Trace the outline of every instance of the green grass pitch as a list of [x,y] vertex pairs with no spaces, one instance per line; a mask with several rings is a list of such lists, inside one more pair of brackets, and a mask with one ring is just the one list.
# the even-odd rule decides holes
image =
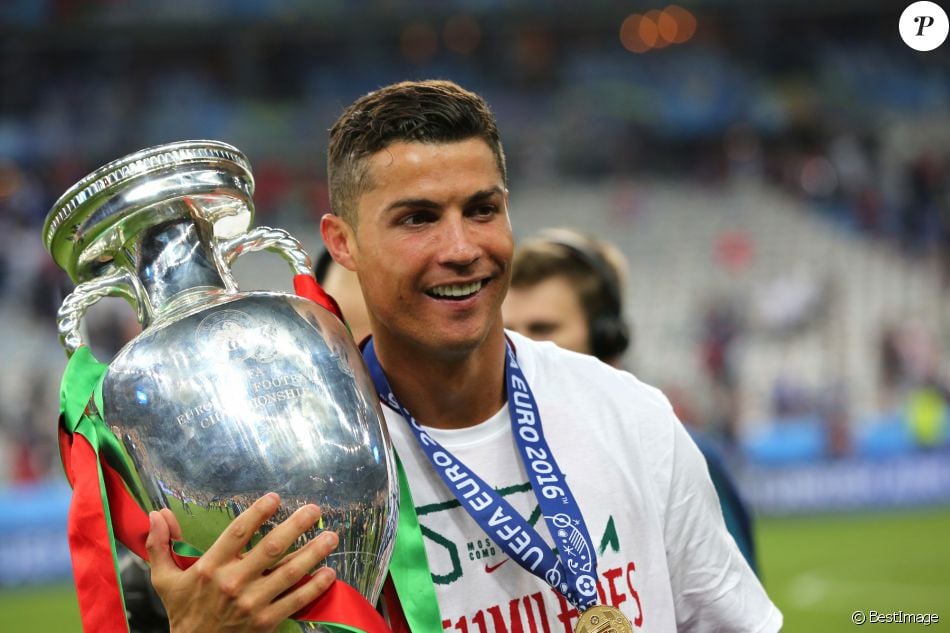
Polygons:
[[[855,631],[867,629],[871,633],[902,630],[950,631],[950,508],[904,512],[760,520],[756,525],[763,580],[773,600],[785,614],[785,631],[789,633]],[[879,612],[936,613],[941,620],[935,625],[867,623],[860,627],[851,623],[852,613],[858,610]]]
[[[759,519],[756,526],[763,579],[772,598],[785,614],[785,633],[828,633],[869,629],[872,633],[902,630],[950,631],[950,508],[904,512]],[[42,633],[81,633],[75,594],[70,585],[49,587],[0,590],[0,631]],[[877,624],[858,627],[851,624],[851,615],[856,610],[885,612],[937,613],[941,621],[929,627],[912,624]]]

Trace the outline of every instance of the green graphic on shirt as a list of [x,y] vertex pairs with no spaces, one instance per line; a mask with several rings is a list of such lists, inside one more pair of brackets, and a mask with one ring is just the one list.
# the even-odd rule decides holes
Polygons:
[[424,538],[426,538],[446,549],[450,557],[452,568],[449,573],[443,575],[439,575],[433,572],[432,576],[434,584],[448,585],[461,577],[462,573],[461,565],[456,544],[428,528],[420,524],[421,532]]
[[[462,504],[456,499],[446,501],[422,506],[416,508],[416,512],[419,517],[435,512],[457,508]],[[505,497],[518,492],[523,492],[531,489],[529,481],[524,483],[495,490],[500,496]]]
[[608,521],[606,528],[598,549],[598,554],[602,556],[605,552],[608,545],[610,545],[613,552],[619,552],[619,540],[612,515],[610,515]]
[[[420,520],[420,526],[423,537],[431,542],[427,547],[430,551],[430,563],[438,557],[432,555],[431,548],[432,543],[443,549],[448,557],[451,566],[447,573],[432,573],[433,582],[437,585],[448,585],[459,579],[463,574],[461,562],[460,549],[470,548],[471,544],[461,544],[455,543],[445,536],[422,524],[421,521],[424,516],[450,510],[461,507],[461,503],[456,499],[416,507],[416,512]],[[608,519],[604,533],[600,542],[599,553],[603,554],[609,545],[612,551],[619,552],[619,541],[612,514]],[[502,497],[531,490],[530,482],[496,489],[497,493]],[[536,503],[528,519],[528,523],[534,527],[541,517],[541,507]],[[489,568],[489,574],[492,568],[498,568],[493,566]]]

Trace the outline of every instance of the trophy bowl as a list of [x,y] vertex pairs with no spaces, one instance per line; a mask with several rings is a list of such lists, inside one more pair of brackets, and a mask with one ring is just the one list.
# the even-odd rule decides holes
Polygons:
[[116,437],[119,454],[108,457],[143,510],[171,509],[182,527],[183,540],[204,552],[237,514],[268,490],[283,498],[279,512],[254,535],[251,546],[302,504],[317,503],[323,511],[321,522],[299,540],[295,549],[326,528],[339,533],[339,546],[325,563],[373,604],[380,594],[394,540],[399,495],[394,460],[378,398],[361,356],[345,325],[331,312],[306,299],[280,292],[240,292],[231,272],[231,263],[243,253],[267,250],[284,257],[295,274],[312,274],[309,257],[288,232],[266,227],[250,228],[253,218],[253,178],[247,159],[234,147],[217,141],[186,141],[146,149],[103,166],[73,186],[56,202],[44,225],[44,242],[54,259],[78,285],[64,301],[59,316],[60,336],[69,355],[83,344],[80,323],[85,310],[106,295],[125,297],[136,311],[144,330],[117,353],[103,378],[100,416]]

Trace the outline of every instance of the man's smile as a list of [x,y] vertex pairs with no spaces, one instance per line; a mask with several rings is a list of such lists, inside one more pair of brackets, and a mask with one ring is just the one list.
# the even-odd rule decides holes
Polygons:
[[438,299],[444,299],[456,301],[463,300],[471,297],[478,293],[490,280],[489,278],[464,283],[446,284],[433,287],[425,292],[429,296]]

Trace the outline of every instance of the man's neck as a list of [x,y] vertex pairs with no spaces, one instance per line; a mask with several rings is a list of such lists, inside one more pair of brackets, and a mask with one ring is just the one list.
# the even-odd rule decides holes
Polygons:
[[408,409],[420,424],[434,428],[453,429],[473,426],[491,417],[504,405],[507,396],[504,384],[505,354],[504,331],[499,327],[473,352],[457,357],[434,354],[415,348],[409,349],[390,340],[384,335],[374,337],[374,348],[391,388],[401,404]]

